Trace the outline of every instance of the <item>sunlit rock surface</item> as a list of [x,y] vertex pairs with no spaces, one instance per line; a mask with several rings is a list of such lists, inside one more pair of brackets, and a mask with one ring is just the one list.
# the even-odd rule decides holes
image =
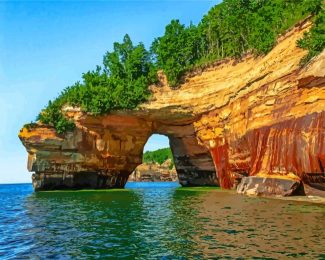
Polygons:
[[249,177],[244,177],[241,182],[237,187],[237,192],[240,194],[255,196],[263,195],[264,196],[276,195],[285,196],[296,195],[300,195],[304,192],[300,181],[298,178],[294,179],[283,178],[265,177],[251,176]]
[[167,159],[164,163],[160,164],[156,163],[144,163],[139,165],[132,173],[129,177],[128,181],[143,182],[171,182],[178,181],[177,174],[176,170],[172,163],[171,159]]
[[[33,183],[36,190],[91,187],[96,188],[124,187],[128,177],[142,161],[143,148],[148,138],[154,133],[163,134],[169,137],[179,181],[183,186],[210,185],[219,185],[223,188],[229,189],[248,182],[243,177],[256,176],[255,180],[265,180],[264,187],[268,183],[280,183],[287,179],[291,183],[301,183],[319,191],[324,190],[325,146],[325,51],[304,68],[300,67],[299,62],[307,52],[296,47],[296,42],[311,25],[307,22],[297,26],[279,39],[274,49],[265,56],[256,58],[248,56],[241,61],[227,60],[214,64],[202,71],[196,71],[188,74],[181,85],[176,89],[170,89],[164,75],[160,74],[161,85],[149,87],[153,93],[151,100],[134,111],[117,111],[108,115],[97,117],[82,113],[77,109],[66,107],[65,114],[74,119],[77,127],[74,132],[59,136],[52,128],[41,126],[28,130],[23,128],[19,135],[28,152],[28,169],[33,172]],[[287,188],[279,189],[265,188],[267,195],[287,195],[294,194],[297,188],[301,194],[307,189],[301,189],[301,185],[293,185],[287,193]],[[263,196],[263,191],[255,193]],[[272,177],[272,182],[266,180]]]

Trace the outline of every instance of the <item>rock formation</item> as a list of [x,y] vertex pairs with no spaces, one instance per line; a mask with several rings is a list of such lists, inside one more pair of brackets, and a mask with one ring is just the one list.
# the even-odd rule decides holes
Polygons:
[[177,174],[175,167],[171,168],[172,164],[171,160],[169,159],[162,163],[161,165],[157,163],[143,163],[136,168],[129,177],[128,181],[131,181],[146,182],[144,181],[151,182],[178,181]]
[[64,107],[65,114],[76,122],[76,130],[59,136],[52,127],[41,125],[31,129],[23,128],[19,135],[28,152],[28,169],[33,172],[33,183],[35,190],[90,187],[97,188],[123,187],[129,176],[141,162],[144,144],[153,133],[163,134],[169,137],[179,181],[183,186],[208,185],[219,185],[223,188],[229,189],[234,187],[243,179],[237,192],[249,194],[276,194],[289,195],[298,191],[302,192],[301,183],[320,189],[324,189],[325,147],[325,51],[304,68],[300,67],[299,62],[307,52],[295,46],[296,42],[310,26],[309,21],[297,26],[280,38],[274,49],[268,55],[261,57],[246,56],[242,61],[226,60],[217,63],[201,71],[195,71],[186,75],[183,83],[176,89],[169,88],[165,78],[161,73],[159,86],[151,86],[152,99],[133,111],[116,111],[104,116],[94,116],[81,112],[78,108]]

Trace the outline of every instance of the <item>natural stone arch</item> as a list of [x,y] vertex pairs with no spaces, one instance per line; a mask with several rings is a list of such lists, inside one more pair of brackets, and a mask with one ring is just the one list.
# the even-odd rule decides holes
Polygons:
[[[123,187],[128,175],[142,161],[142,149],[148,137],[153,133],[167,134],[173,141],[171,145],[175,155],[179,173],[185,177],[182,185],[196,185],[200,183],[217,183],[207,149],[211,152],[218,176],[220,187],[230,189],[240,182],[238,192],[251,194],[270,195],[291,195],[297,185],[302,183],[307,187],[324,187],[325,143],[324,144],[325,101],[325,52],[314,58],[307,67],[301,69],[300,60],[305,56],[305,52],[294,44],[311,25],[308,23],[294,28],[280,39],[269,54],[258,58],[248,56],[241,61],[233,60],[225,60],[201,71],[194,71],[184,77],[184,82],[174,89],[169,88],[167,81],[162,78],[161,83],[150,87],[152,95],[149,101],[140,105],[134,111],[116,111],[104,116],[93,116],[82,112],[75,108],[63,108],[65,115],[73,119],[76,124],[76,131],[59,136],[53,128],[39,124],[22,129],[19,136],[28,152],[28,170],[35,172],[33,179],[35,190],[78,186],[80,181],[86,178],[75,178],[81,174],[92,174],[93,178],[92,185],[97,188]],[[264,181],[271,178],[273,185]],[[192,149],[197,145],[202,148]]]
[[149,136],[147,140],[154,134],[159,134],[168,137],[169,141],[169,146],[171,149],[179,182],[183,186],[218,186],[218,181],[213,161],[209,151],[205,146],[199,145],[195,133],[194,128],[192,124],[182,125],[168,125],[156,124],[155,131]]
[[167,124],[160,121],[149,120],[141,116],[124,113],[111,114],[104,116],[93,116],[71,109],[66,111],[67,115],[73,118],[76,123],[76,128],[73,133],[67,133],[63,135],[58,135],[53,128],[44,126],[31,130],[23,129],[19,136],[29,152],[28,165],[29,171],[35,172],[33,176],[33,183],[35,190],[40,190],[74,188],[123,188],[129,176],[142,161],[144,146],[151,135],[155,133],[165,135],[170,139],[170,146],[174,156],[176,169],[181,186],[218,185],[217,179],[212,159],[207,148],[198,144],[192,122],[171,122]]
[[191,136],[192,137],[170,137],[170,146],[174,157],[176,170],[178,175],[179,183],[183,186],[218,186],[218,181],[212,158],[211,157],[209,151],[204,147],[197,144],[196,138]]

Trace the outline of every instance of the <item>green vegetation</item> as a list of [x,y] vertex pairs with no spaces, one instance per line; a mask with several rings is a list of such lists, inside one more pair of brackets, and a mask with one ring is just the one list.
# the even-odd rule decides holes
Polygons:
[[39,120],[43,123],[45,124],[54,126],[56,130],[59,134],[64,133],[64,132],[73,130],[75,126],[73,122],[72,121],[65,118],[61,111],[62,107],[65,103],[66,98],[63,93],[67,90],[67,88],[57,99],[53,101],[49,101],[48,106],[38,115],[37,120]]
[[151,51],[156,61],[157,67],[163,69],[164,73],[167,75],[170,86],[175,86],[178,82],[179,76],[183,74],[198,58],[198,44],[201,36],[197,33],[197,27],[191,24],[190,26],[186,28],[185,25],[180,24],[179,20],[172,20],[170,24],[166,26],[165,33],[162,37],[155,39],[151,47]]
[[322,51],[325,47],[325,17],[324,6],[322,11],[315,17],[313,26],[310,31],[304,34],[304,37],[297,42],[298,46],[304,49],[308,50],[308,54],[302,59],[301,64],[303,65],[307,63],[314,57],[321,53]]
[[24,126],[22,126],[28,130],[30,130],[38,126],[37,125],[35,122],[32,122],[24,124]]
[[82,75],[82,82],[77,82],[74,85],[63,90],[59,97],[52,102],[50,101],[47,107],[39,114],[38,119],[42,122],[54,126],[58,133],[63,133],[74,128],[74,124],[63,116],[61,109],[66,104],[74,106],[79,106],[84,111],[97,115],[107,113],[113,110],[134,109],[137,105],[146,101],[149,96],[148,86],[156,81],[156,72],[150,59],[151,56],[142,43],[134,46],[129,36],[125,35],[122,43],[114,43],[114,48],[112,52],[107,52],[103,59],[103,67],[97,66],[96,70],[87,72]]
[[[194,67],[205,65],[218,60],[230,57],[235,58],[239,58],[245,53],[250,52],[256,55],[265,54],[269,52],[273,47],[276,41],[277,36],[285,31],[299,21],[312,14],[324,13],[322,0],[224,0],[221,4],[214,6],[203,18],[197,26],[191,25],[186,27],[177,20],[173,20],[166,28],[164,35],[153,42],[152,48],[156,61],[158,67],[163,69],[167,76],[171,86],[178,84],[185,72]],[[323,47],[324,41],[324,36],[319,29],[317,32],[317,51]],[[312,47],[307,49],[311,50],[310,56],[317,54]],[[310,35],[314,44],[316,33]]]
[[41,122],[55,127],[58,133],[63,133],[74,128],[74,123],[65,118],[61,111],[64,105],[80,106],[83,111],[98,115],[108,113],[113,110],[121,110],[134,109],[149,98],[150,93],[147,87],[157,81],[157,70],[162,69],[166,74],[171,87],[178,86],[185,72],[196,67],[205,66],[212,62],[226,58],[239,58],[248,52],[259,55],[269,52],[274,46],[277,36],[311,14],[315,16],[314,25],[310,32],[305,34],[304,38],[298,42],[298,46],[307,49],[310,53],[303,59],[304,63],[322,51],[325,43],[324,34],[324,5],[323,0],[224,0],[221,4],[214,6],[197,26],[192,24],[185,26],[177,20],[172,20],[166,27],[164,35],[154,40],[149,52],[146,50],[143,44],[134,45],[127,34],[121,43],[114,43],[113,51],[105,54],[102,67],[98,66],[95,70],[82,74],[82,80],[63,90],[61,94],[42,111],[38,117]]
[[156,163],[160,164],[164,163],[167,159],[171,159],[172,163],[170,167],[171,168],[173,168],[174,164],[174,162],[172,152],[170,148],[164,148],[153,151],[148,151],[143,154],[143,162],[146,163]]

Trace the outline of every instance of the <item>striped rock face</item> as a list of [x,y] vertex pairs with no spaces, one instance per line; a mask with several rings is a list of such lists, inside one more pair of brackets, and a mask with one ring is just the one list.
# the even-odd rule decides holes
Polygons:
[[94,117],[78,112],[70,111],[66,114],[73,118],[77,126],[75,130],[64,135],[58,135],[53,128],[41,125],[32,129],[23,128],[19,135],[28,152],[28,170],[34,172],[33,183],[35,190],[61,189],[68,188],[122,188],[135,168],[142,163],[143,147],[152,133],[165,133],[169,138],[180,183],[185,186],[204,185],[219,185],[211,157],[207,148],[198,144],[196,138],[193,125],[188,123],[178,126],[161,124],[141,118],[136,115],[129,116],[126,112],[99,117]]
[[[163,134],[169,137],[179,181],[183,186],[208,185],[219,185],[223,188],[230,189],[238,185],[243,177],[255,176],[258,183],[297,183],[311,186],[319,190],[324,189],[325,147],[325,51],[317,57],[306,67],[301,69],[299,62],[306,52],[296,47],[296,42],[311,25],[307,22],[296,27],[280,38],[272,51],[265,56],[256,58],[249,56],[240,61],[226,60],[215,64],[201,71],[195,71],[186,75],[184,82],[176,89],[169,88],[167,80],[161,72],[159,86],[151,86],[152,96],[150,100],[133,111],[116,111],[106,115],[96,117],[82,112],[77,108],[65,107],[64,114],[76,122],[76,130],[59,136],[50,126],[39,125],[31,129],[23,128],[19,135],[28,152],[28,169],[33,172],[33,183],[36,190],[67,188],[99,188],[124,187],[128,177],[142,161],[143,148],[149,137],[154,133]],[[300,185],[294,184],[284,192],[279,189],[265,188],[269,195],[289,195],[297,189],[302,190]],[[272,181],[259,181],[272,177]],[[245,183],[253,182],[246,178]]]

